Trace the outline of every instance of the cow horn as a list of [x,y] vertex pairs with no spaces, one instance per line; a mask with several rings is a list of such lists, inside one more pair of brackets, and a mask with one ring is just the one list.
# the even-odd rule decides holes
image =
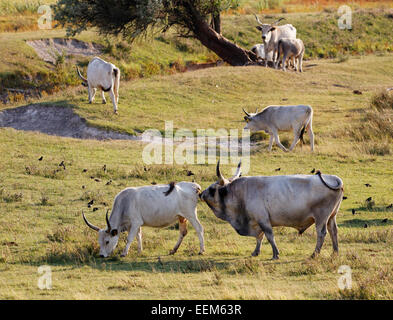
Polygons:
[[218,182],[220,185],[224,185],[225,183],[225,179],[223,175],[221,174],[219,166],[220,166],[220,161],[218,161],[216,169],[216,173],[218,178],[219,178]]
[[108,215],[109,209],[108,209],[106,213],[106,221],[108,229],[107,231],[110,231],[111,229],[111,227],[109,221]]
[[85,222],[90,228],[98,232],[100,229],[89,222],[85,216],[82,210],[82,215]]
[[232,181],[240,177],[241,173],[241,160],[240,160],[238,165],[237,168],[235,175],[230,178],[229,181]]
[[280,18],[271,24],[271,26],[273,26],[280,22],[280,21],[286,19],[282,17]]
[[261,25],[263,24],[259,19],[255,13],[254,15],[255,17],[257,22]]
[[76,66],[77,72],[78,75],[83,82],[86,83],[88,82],[87,79],[82,76],[78,67],[79,66]]
[[243,112],[249,117],[251,116],[247,111],[246,112],[244,108],[242,108]]
[[258,113],[258,109],[257,107],[255,113]]

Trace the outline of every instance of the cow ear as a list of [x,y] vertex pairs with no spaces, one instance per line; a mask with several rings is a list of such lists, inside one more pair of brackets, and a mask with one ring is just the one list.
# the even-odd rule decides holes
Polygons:
[[244,116],[244,120],[247,122],[251,121],[249,120],[251,119],[247,116]]
[[256,26],[256,28],[260,31],[262,31],[262,27],[260,26]]
[[112,231],[111,229],[111,236],[116,236],[118,234],[118,230],[117,229],[113,229]]
[[275,27],[271,27],[269,31],[271,32],[275,30],[277,28]]

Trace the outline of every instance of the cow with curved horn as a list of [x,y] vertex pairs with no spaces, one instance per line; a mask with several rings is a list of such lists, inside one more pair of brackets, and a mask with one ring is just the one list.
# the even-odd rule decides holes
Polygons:
[[261,242],[265,234],[273,250],[273,259],[279,259],[279,251],[274,240],[273,227],[282,226],[296,228],[300,235],[315,222],[317,234],[317,243],[312,257],[319,254],[324,241],[325,236],[328,230],[332,240],[334,253],[338,253],[338,246],[336,216],[342,200],[343,190],[343,181],[335,175],[326,175],[318,171],[316,175],[257,176],[250,177],[244,176],[240,178],[240,162],[235,176],[228,180],[222,175],[218,161],[216,169],[218,180],[201,193],[200,197],[209,207],[218,218],[228,222],[241,236],[251,236],[256,238],[256,248],[251,255],[256,256],[260,253]]
[[313,110],[311,106],[307,105],[290,105],[288,106],[269,106],[265,108],[260,112],[252,113],[254,114],[248,113],[243,107],[242,109],[245,114],[244,119],[247,123],[244,129],[250,130],[251,132],[264,131],[270,135],[268,151],[272,151],[273,139],[283,151],[288,152],[287,148],[281,144],[278,134],[279,131],[288,131],[292,130],[294,134],[294,138],[293,142],[289,148],[291,152],[295,147],[299,140],[304,144],[303,135],[307,129],[310,140],[311,151],[314,151],[314,136],[312,126]]
[[[281,26],[276,26],[280,21],[286,18],[280,18],[272,23],[270,24],[265,24],[261,22],[257,15],[255,15],[256,20],[259,25],[255,27],[261,32],[261,36],[263,41],[265,53],[265,57],[268,57],[273,51],[272,56],[273,64],[275,64],[277,59],[276,57],[278,49],[278,41],[283,38],[296,39],[296,28],[292,24],[288,24]],[[267,68],[267,60],[265,60],[265,65]]]
[[200,243],[200,254],[204,253],[204,243],[203,228],[197,217],[197,210],[196,208],[201,188],[198,184],[189,182],[181,182],[175,183],[173,182],[168,185],[159,185],[131,188],[127,188],[120,192],[115,198],[110,218],[106,212],[106,228],[101,229],[90,223],[82,212],[83,218],[88,227],[98,232],[98,238],[100,249],[100,257],[107,257],[115,250],[121,232],[128,231],[127,244],[121,255],[126,257],[133,239],[137,236],[138,248],[138,252],[142,252],[142,226],[159,227],[165,227],[179,221],[179,239],[169,254],[173,254],[177,251],[184,237],[187,233],[187,220],[191,223],[196,230]]
[[82,81],[82,85],[88,87],[88,91],[89,103],[93,103],[97,89],[101,89],[102,101],[105,105],[106,102],[104,92],[109,92],[110,97],[113,104],[114,113],[118,114],[117,107],[119,96],[120,70],[116,66],[101,59],[96,57],[89,62],[87,69],[87,78],[83,77],[78,67],[76,67],[78,76]]

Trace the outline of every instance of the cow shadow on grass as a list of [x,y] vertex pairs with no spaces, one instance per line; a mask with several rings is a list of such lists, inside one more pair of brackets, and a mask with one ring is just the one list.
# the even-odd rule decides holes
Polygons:
[[382,219],[363,219],[355,218],[353,219],[347,220],[342,222],[338,224],[338,227],[360,228],[364,228],[364,227],[366,223],[368,227],[375,226],[392,226],[393,224],[393,220],[391,219],[386,218]]
[[64,267],[74,269],[78,269],[84,266],[88,266],[98,270],[107,271],[140,271],[156,273],[179,273],[188,274],[204,272],[224,272],[232,274],[240,274],[244,273],[255,274],[271,264],[288,264],[305,261],[309,256],[298,259],[287,259],[273,260],[260,257],[240,256],[231,258],[221,257],[220,256],[212,257],[197,256],[193,257],[185,257],[180,255],[178,259],[170,255],[152,256],[141,256],[137,254],[132,254],[125,258],[121,258],[117,253],[108,258],[99,258],[97,254],[79,251],[80,252],[64,253],[51,253],[34,261],[26,262],[30,265],[41,265],[44,263],[51,266]]

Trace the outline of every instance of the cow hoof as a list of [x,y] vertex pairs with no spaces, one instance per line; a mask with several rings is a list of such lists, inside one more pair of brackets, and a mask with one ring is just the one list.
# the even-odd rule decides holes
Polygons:
[[119,115],[118,111],[114,111],[114,114]]
[[204,252],[199,252],[198,255],[204,255]]
[[254,252],[250,255],[255,257],[259,255],[259,252]]
[[106,101],[102,101],[102,104],[106,104]]
[[273,256],[271,260],[279,260],[279,256]]
[[177,251],[171,250],[169,253],[169,255],[174,255],[176,252]]

